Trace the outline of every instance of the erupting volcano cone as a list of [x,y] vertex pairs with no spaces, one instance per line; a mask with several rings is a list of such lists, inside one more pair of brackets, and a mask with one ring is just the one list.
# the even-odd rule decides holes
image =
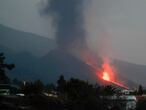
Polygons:
[[[113,76],[115,74],[111,73],[108,72],[104,71],[103,71],[102,75],[101,79],[102,77],[102,80],[106,81],[112,84],[113,85],[115,85],[123,88],[128,89],[128,87],[116,80],[115,81],[115,76]],[[111,76],[112,75],[112,78]]]
[[112,84],[113,85],[114,85],[127,89],[129,88],[122,83],[120,82],[122,81],[119,81],[115,73],[116,73],[116,69],[115,68],[110,62],[107,58],[103,60],[103,63],[102,67],[103,71],[99,74],[101,74],[101,79],[107,82]]
[[118,80],[120,79],[118,78],[116,73],[117,73],[115,68],[111,62],[110,62],[109,58],[104,57],[103,59],[102,57],[103,61],[102,67],[99,67],[98,63],[97,63],[95,59],[94,61],[94,58],[87,54],[85,54],[83,58],[84,58],[84,60],[86,63],[87,64],[91,67],[92,67],[93,71],[96,73],[97,79],[100,81],[98,82],[104,85],[105,84],[110,84],[118,86],[123,88],[128,89],[128,87],[123,84],[122,81]]

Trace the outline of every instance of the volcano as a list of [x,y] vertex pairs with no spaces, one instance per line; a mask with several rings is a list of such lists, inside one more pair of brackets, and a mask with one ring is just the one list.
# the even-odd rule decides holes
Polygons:
[[96,58],[92,57],[94,55],[90,55],[90,53],[86,53],[86,55],[83,55],[83,59],[85,63],[89,65],[93,70],[93,71],[96,75],[99,82],[97,83],[100,83],[102,85],[114,85],[119,86],[123,88],[127,89],[129,88],[125,82],[128,82],[124,80],[125,79],[120,77],[123,77],[117,74],[117,69],[115,65],[111,63],[111,61],[108,57],[98,58],[100,57]]

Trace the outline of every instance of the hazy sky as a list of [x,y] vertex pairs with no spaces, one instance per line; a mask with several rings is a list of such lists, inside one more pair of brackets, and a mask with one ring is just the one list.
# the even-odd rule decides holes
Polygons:
[[49,25],[51,20],[45,19],[41,17],[39,13],[40,5],[40,0],[0,0],[0,23],[4,24],[17,29],[25,31],[39,34],[43,36],[50,37],[51,39],[52,35],[51,25]]
[[[146,17],[146,0],[90,0],[91,2],[90,4],[88,0],[84,1],[88,1],[85,6],[85,12],[84,10],[85,17],[85,21],[86,21],[85,25],[88,33],[87,37],[90,47],[91,47],[98,51],[102,49],[103,53],[109,54],[117,58],[131,62],[139,64],[146,64],[146,21],[145,23]],[[40,0],[0,0],[0,23],[10,26],[17,29],[35,33],[48,37],[54,37],[53,34],[54,30],[51,28],[51,19],[47,20],[44,18],[40,17],[39,12],[38,13],[39,8],[38,4]]]
[[92,44],[95,49],[100,46],[101,46],[99,42],[103,43],[102,44],[103,49],[109,54],[111,54],[120,59],[140,64],[146,64],[146,10],[146,0],[92,0],[92,4],[89,7],[88,13],[86,19],[87,17],[87,27]]

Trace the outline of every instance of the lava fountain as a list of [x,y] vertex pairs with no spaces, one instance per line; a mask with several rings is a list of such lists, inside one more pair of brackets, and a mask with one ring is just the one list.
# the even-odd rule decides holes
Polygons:
[[119,80],[116,73],[117,73],[115,67],[110,61],[109,58],[102,58],[102,65],[98,66],[100,65],[95,61],[98,60],[93,58],[95,57],[93,57],[89,54],[85,53],[87,54],[84,54],[84,57],[82,57],[86,63],[87,64],[91,67],[92,67],[93,71],[96,73],[97,79],[99,79],[102,85],[103,84],[109,84],[118,86],[122,88],[128,89],[128,87],[123,84],[122,81]]
[[128,89],[128,87],[121,83],[121,80],[120,82],[116,76],[116,70],[112,64],[110,64],[110,62],[108,58],[104,58],[103,60],[102,69],[102,73],[100,73],[101,75],[100,79],[101,77],[101,79],[110,83],[114,85],[116,85],[126,89]]
[[108,73],[107,72],[103,72],[103,74],[102,79],[108,81],[110,81],[110,77]]

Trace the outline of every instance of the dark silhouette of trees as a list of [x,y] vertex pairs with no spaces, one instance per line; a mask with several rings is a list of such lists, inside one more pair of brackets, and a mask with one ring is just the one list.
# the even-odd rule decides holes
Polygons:
[[66,89],[69,99],[74,100],[76,100],[81,99],[81,100],[85,98],[89,98],[93,93],[95,96],[95,90],[92,85],[91,85],[87,82],[77,79],[71,78],[67,83],[67,88],[66,86],[67,90]]
[[21,87],[21,89],[22,93],[27,94],[25,95],[36,94],[41,94],[43,92],[44,88],[44,84],[39,80],[35,81],[34,83],[30,82],[26,82],[24,86],[24,83]]
[[22,90],[20,91],[26,95],[32,94],[33,92],[33,83],[31,82],[26,82],[24,86],[24,84],[22,84],[20,89]]
[[86,81],[81,80],[73,78],[69,79],[71,80],[66,81],[63,76],[60,76],[60,77],[57,83],[58,85],[58,92],[60,93],[61,97],[61,98],[65,99],[65,101],[67,109],[72,110],[90,110],[88,109],[96,110],[100,108],[101,104],[97,104],[100,103],[100,100],[98,96],[97,95],[97,90],[94,86],[90,84]]
[[15,78],[10,82],[14,85],[16,85],[20,87],[20,86],[24,83],[16,78]]
[[10,81],[8,77],[6,75],[6,70],[11,70],[16,66],[13,64],[9,64],[5,63],[5,60],[4,53],[0,53],[0,83],[9,83]]
[[139,100],[137,103],[137,105],[136,110],[146,110],[146,99],[142,100]]
[[36,80],[38,81],[35,81],[33,85],[33,89],[34,93],[38,93],[38,94],[43,92],[44,89],[44,85],[42,81],[40,80]]
[[64,76],[61,75],[59,78],[59,80],[57,82],[57,90],[56,88],[53,84],[49,84],[45,86],[43,84],[40,80],[35,81],[34,83],[30,82],[26,82],[22,89],[24,94],[28,95],[31,94],[36,95],[41,94],[45,89],[45,92],[50,93],[52,92],[50,91],[56,91],[58,94],[58,98],[55,98],[53,104],[57,103],[56,102],[55,100],[57,100],[61,102],[63,104],[60,104],[66,108],[66,109],[71,110],[90,110],[88,109],[97,110],[108,110],[108,104],[110,103],[109,100],[105,100],[101,98],[100,97],[100,96],[104,96],[108,95],[110,96],[116,94],[116,90],[114,87],[110,86],[94,86],[86,81],[81,80],[73,78],[69,79],[71,80],[66,80],[65,81]]
[[138,95],[142,95],[143,93],[143,89],[142,85],[139,85],[139,87],[137,93]]
[[70,107],[73,107],[69,109],[72,110],[76,110],[80,109],[87,110],[91,109],[94,110],[98,110],[96,109],[100,107],[97,104],[99,100],[96,94],[96,89],[92,86],[94,85],[89,84],[88,82],[77,79],[71,78],[67,83],[67,97],[68,95],[69,104],[73,105]]
[[66,83],[67,85],[66,81],[67,80],[65,80],[63,75],[61,75],[58,80],[57,83],[57,90],[61,93],[65,93],[66,89]]
[[102,95],[113,95],[118,93],[118,90],[114,87],[110,85],[106,86],[104,86],[100,87],[100,91],[99,94]]
[[51,84],[47,84],[45,87],[45,90],[46,92],[57,91],[56,87],[52,82]]

